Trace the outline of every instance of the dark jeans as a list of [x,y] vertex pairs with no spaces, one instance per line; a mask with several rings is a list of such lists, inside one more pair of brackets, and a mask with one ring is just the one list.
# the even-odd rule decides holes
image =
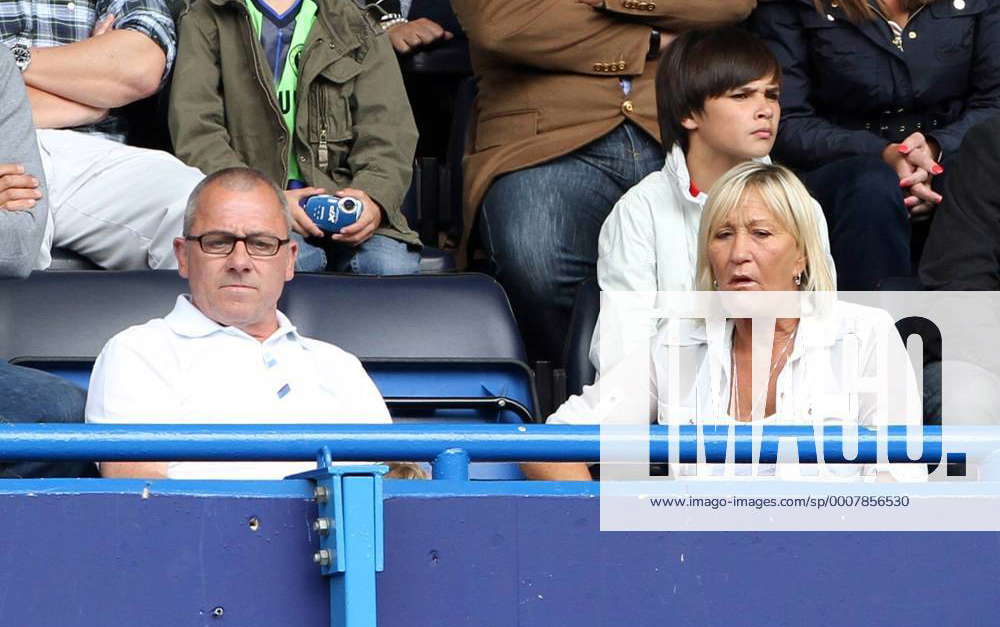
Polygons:
[[541,165],[504,175],[493,183],[482,202],[480,222],[481,235],[497,277],[507,292],[532,360],[549,360],[560,365],[575,291],[579,283],[596,272],[597,242],[600,229],[613,206],[626,191],[647,175],[663,166],[664,154],[658,143],[633,124],[625,123],[601,138],[567,155]]
[[908,276],[912,274],[910,244],[911,228],[897,174],[878,157],[859,156],[836,161],[801,175],[802,180],[822,207],[828,224],[832,256],[836,265],[838,290],[875,290],[882,279],[895,276]]
[[[0,423],[34,423],[41,422],[64,423],[83,423],[85,399],[84,391],[60,378],[40,371],[11,365],[0,361]],[[58,462],[25,461],[9,463],[0,462],[0,478],[78,477],[97,476],[95,464],[88,462]]]

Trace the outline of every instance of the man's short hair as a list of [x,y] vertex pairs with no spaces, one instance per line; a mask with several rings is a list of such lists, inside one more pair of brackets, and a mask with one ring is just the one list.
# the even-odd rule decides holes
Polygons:
[[217,185],[231,191],[249,191],[259,185],[263,185],[272,190],[279,204],[289,230],[293,227],[293,220],[286,198],[282,190],[265,174],[259,170],[247,167],[231,167],[217,171],[206,177],[194,187],[188,199],[185,211],[183,226],[183,233],[185,237],[191,235],[191,229],[199,204],[200,198],[204,191],[211,186]]
[[707,99],[721,96],[730,90],[762,78],[773,77],[776,82],[781,83],[781,68],[775,56],[763,42],[750,32],[734,26],[708,30],[688,31],[678,36],[666,50],[656,75],[656,90],[658,114],[662,143],[668,153],[676,142],[686,152],[688,148],[688,131],[682,125],[683,120],[703,111]]

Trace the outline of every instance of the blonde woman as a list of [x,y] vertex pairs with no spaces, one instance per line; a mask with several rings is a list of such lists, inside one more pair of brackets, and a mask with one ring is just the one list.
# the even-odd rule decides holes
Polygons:
[[[749,162],[728,171],[712,188],[699,228],[696,286],[703,292],[721,291],[730,298],[738,292],[813,292],[826,296],[826,309],[775,321],[766,385],[752,385],[751,330],[750,319],[708,320],[679,337],[674,324],[663,325],[651,348],[651,376],[646,416],[650,422],[675,423],[681,415],[685,422],[755,422],[769,424],[839,423],[873,425],[903,422],[920,424],[920,403],[911,365],[888,313],[835,300],[833,270],[823,249],[821,233],[811,198],[796,176],[781,166]],[[572,397],[546,421],[550,424],[593,424],[621,418],[622,406],[606,399],[632,399],[646,387],[621,372],[623,366],[613,368],[580,395]],[[525,474],[536,479],[587,480],[590,474],[584,464],[525,464]],[[875,478],[875,465],[796,469],[803,475]],[[894,478],[920,479],[925,473],[922,465],[891,468]],[[683,381],[678,398],[669,398],[672,377]],[[668,363],[689,364],[684,372],[671,372]],[[761,475],[776,476],[775,466],[760,468]],[[869,381],[869,392],[858,393],[859,380]],[[681,354],[677,360],[667,358],[672,347]],[[693,469],[681,467],[675,473],[685,475]],[[728,470],[716,467],[712,473],[725,474]]]

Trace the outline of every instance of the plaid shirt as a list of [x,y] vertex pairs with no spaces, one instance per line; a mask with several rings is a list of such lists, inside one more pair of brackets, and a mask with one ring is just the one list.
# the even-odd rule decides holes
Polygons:
[[[117,16],[113,28],[131,30],[145,34],[161,47],[166,55],[165,77],[172,66],[176,51],[176,37],[174,23],[165,0],[0,0],[0,41],[9,47],[18,43],[33,47],[49,47],[77,42],[89,38],[98,19],[110,14]],[[124,141],[126,126],[121,116],[113,113],[99,124],[75,129],[101,135],[116,141]]]

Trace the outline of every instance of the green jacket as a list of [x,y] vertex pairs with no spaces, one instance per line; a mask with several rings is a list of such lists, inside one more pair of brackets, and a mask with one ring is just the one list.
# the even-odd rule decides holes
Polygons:
[[[418,236],[409,227],[399,208],[410,183],[417,133],[396,59],[389,42],[351,0],[317,0],[317,17],[299,61],[296,123],[292,143],[305,183],[332,191],[348,186],[363,190],[382,206],[386,217],[377,233],[418,245]],[[273,76],[242,0],[199,0],[180,18],[178,51],[171,88],[169,123],[176,154],[180,159],[208,174],[226,167],[248,165],[262,170],[282,187],[287,178],[287,148],[289,140],[275,95]]]

